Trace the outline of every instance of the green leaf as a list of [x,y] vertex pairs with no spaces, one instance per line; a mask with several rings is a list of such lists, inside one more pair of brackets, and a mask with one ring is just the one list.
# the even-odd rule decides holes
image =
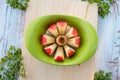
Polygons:
[[[12,8],[16,8],[20,10],[26,10],[28,6],[28,2],[31,0],[6,0],[6,3],[12,7]],[[12,45],[11,48],[13,47]]]
[[99,72],[95,72],[94,76],[94,80],[112,80],[111,77],[112,76],[112,72],[108,72],[104,73],[106,72],[102,70],[97,71]]
[[23,59],[21,49],[17,48],[13,47],[15,46],[9,46],[11,47],[7,50],[7,54],[1,59],[0,60],[0,80],[17,80],[17,76],[19,75],[23,77],[26,77],[25,73],[24,64],[22,62]]

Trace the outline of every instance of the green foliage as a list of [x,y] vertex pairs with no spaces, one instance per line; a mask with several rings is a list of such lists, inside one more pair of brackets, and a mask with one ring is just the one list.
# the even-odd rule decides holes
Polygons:
[[114,0],[107,0],[109,1],[105,0],[81,0],[84,1],[88,1],[91,5],[93,3],[97,3],[98,7],[98,11],[99,15],[103,18],[110,13],[110,8],[111,4],[112,4],[116,1]]
[[110,78],[112,74],[112,72],[108,72],[106,73],[102,70],[98,71],[100,72],[95,72],[94,76],[94,80],[113,80]]
[[27,9],[29,0],[6,0],[7,5],[8,4],[13,8],[17,8],[21,10],[26,10]]
[[25,73],[24,64],[22,62],[23,59],[21,49],[17,48],[17,49],[13,46],[12,45],[9,49],[8,51],[7,49],[7,53],[6,56],[3,57],[0,61],[0,80],[17,80],[17,78],[19,75],[23,77],[26,77]]
[[99,15],[103,18],[110,13],[109,8],[110,8],[110,4],[107,2],[100,2],[98,5],[98,11]]

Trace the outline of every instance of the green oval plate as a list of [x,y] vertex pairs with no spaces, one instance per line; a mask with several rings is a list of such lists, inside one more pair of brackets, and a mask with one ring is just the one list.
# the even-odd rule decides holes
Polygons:
[[[46,15],[48,16],[43,16],[36,19],[28,26],[25,32],[25,43],[28,50],[30,54],[36,58],[37,59],[46,63],[57,65],[73,65],[80,64],[87,61],[88,60],[95,54],[97,48],[98,42],[98,38],[97,33],[93,27],[92,25],[85,21],[79,18],[71,16],[63,15]],[[45,33],[48,27],[52,24],[57,22],[59,21],[65,21],[69,24],[68,25],[72,26],[76,28],[81,38],[81,41],[80,46],[76,51],[75,55],[69,58],[65,58],[64,62],[58,62],[53,60],[55,59],[51,56],[48,56],[44,51],[40,41],[41,35]]]

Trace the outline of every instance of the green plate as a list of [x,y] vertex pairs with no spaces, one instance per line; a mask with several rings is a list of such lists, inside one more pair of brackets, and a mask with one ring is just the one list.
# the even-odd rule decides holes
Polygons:
[[[87,61],[95,54],[98,44],[98,36],[96,31],[93,27],[92,25],[85,21],[79,18],[71,16],[65,15],[48,15],[46,16],[42,16],[34,20],[27,28],[25,32],[25,43],[28,50],[30,54],[36,58],[37,59],[46,63],[57,65],[73,65],[80,64]],[[68,25],[72,26],[76,28],[79,34],[81,39],[80,46],[76,51],[75,55],[69,58],[65,58],[64,62],[58,62],[53,60],[55,59],[51,56],[49,56],[44,52],[43,47],[40,41],[41,35],[45,33],[48,27],[52,24],[57,22],[60,21],[65,21],[69,24]]]

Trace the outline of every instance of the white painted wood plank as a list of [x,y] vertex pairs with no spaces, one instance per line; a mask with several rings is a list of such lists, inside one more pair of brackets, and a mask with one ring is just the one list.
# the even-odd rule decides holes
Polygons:
[[6,51],[10,45],[14,45],[18,47],[21,47],[22,37],[24,26],[23,27],[24,23],[24,20],[25,12],[20,11],[16,9],[13,9],[6,4],[5,1],[6,0],[1,0],[0,3],[0,58],[4,56],[6,52]]
[[6,18],[7,12],[6,14],[7,4],[6,6],[5,1],[1,1],[0,4],[0,31],[1,29],[0,34],[0,46],[1,44],[0,49],[1,53],[0,54],[0,59],[5,53],[4,54],[5,48],[5,44],[4,46],[5,43],[3,39],[5,34],[4,31],[5,33],[5,26],[6,28],[5,24],[6,25],[5,21],[6,23]]

